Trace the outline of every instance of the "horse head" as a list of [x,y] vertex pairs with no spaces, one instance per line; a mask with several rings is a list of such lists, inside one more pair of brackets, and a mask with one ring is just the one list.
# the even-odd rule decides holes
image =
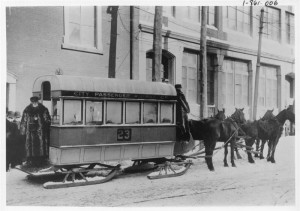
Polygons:
[[294,109],[292,105],[291,105],[286,109],[284,110],[286,110],[285,113],[287,119],[293,123],[295,123],[295,116]]
[[289,107],[285,109],[280,112],[279,113],[276,117],[281,124],[284,124],[285,121],[288,120],[292,122],[293,123],[295,123],[295,114],[292,106],[289,106]]
[[225,110],[223,107],[223,110],[218,110],[218,112],[215,116],[215,118],[222,121],[226,118],[225,114]]
[[231,115],[231,118],[235,120],[238,124],[244,124],[246,121],[245,117],[243,112],[244,108],[240,109],[236,108],[235,112]]
[[274,109],[270,110],[267,110],[265,114],[261,119],[264,120],[266,120],[274,118],[275,116],[273,113],[273,111]]

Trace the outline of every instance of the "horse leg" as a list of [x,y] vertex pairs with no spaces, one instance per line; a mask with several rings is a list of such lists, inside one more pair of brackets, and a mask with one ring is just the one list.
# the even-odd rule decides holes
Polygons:
[[267,141],[262,139],[261,142],[261,148],[260,153],[261,151],[260,158],[260,159],[264,159],[263,153],[264,149],[264,146],[266,142]]
[[273,150],[273,144],[274,140],[272,139],[270,139],[268,143],[268,148],[267,161],[271,161],[270,155],[271,157],[271,153]]
[[275,163],[274,155],[275,153],[276,147],[279,141],[280,136],[277,136],[273,143],[273,147],[271,152],[270,159],[271,163]]
[[236,147],[235,145],[235,141],[234,137],[231,141],[230,145],[231,147],[230,146],[231,152],[231,161],[232,167],[236,167],[234,160],[234,152]]
[[214,171],[214,168],[212,160],[213,153],[216,143],[217,142],[215,142],[210,145],[211,146],[205,147],[206,158],[205,156],[205,158],[208,168],[210,171]]
[[[245,139],[246,146],[250,147],[248,148],[252,147],[255,141],[255,139],[253,138],[248,138],[250,139]],[[247,152],[248,158],[249,163],[255,163],[253,159],[252,154],[251,152]]]
[[228,143],[226,143],[224,147],[224,158],[223,163],[224,161],[224,167],[228,167],[227,159],[228,149]]
[[[256,151],[258,152],[259,151],[260,139],[256,139]],[[258,154],[255,154],[254,157],[259,157]]]

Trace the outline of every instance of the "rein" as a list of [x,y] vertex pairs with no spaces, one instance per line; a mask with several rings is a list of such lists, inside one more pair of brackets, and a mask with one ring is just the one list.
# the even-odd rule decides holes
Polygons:
[[[232,120],[231,121],[235,122],[236,123],[238,128],[237,129],[237,130],[241,130],[246,136],[246,133],[240,126],[237,122],[238,121],[236,121],[231,117],[227,118]],[[245,124],[241,124],[241,126],[243,125]],[[235,125],[234,127],[236,128]]]

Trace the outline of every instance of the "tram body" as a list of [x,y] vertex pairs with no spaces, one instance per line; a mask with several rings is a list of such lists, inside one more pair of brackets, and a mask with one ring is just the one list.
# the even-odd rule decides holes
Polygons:
[[33,88],[33,95],[37,96],[41,99],[43,104],[49,104],[52,121],[50,131],[49,160],[53,166],[80,165],[95,163],[104,163],[112,161],[133,160],[139,160],[166,157],[168,157],[188,151],[187,147],[182,148],[176,140],[176,89],[171,85],[162,83],[128,80],[110,79],[75,76],[55,75],[49,76],[42,76],[36,79]]

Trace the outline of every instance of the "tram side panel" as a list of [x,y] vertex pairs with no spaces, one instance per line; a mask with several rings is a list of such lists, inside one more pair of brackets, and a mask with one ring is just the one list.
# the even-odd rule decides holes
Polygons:
[[[98,162],[119,161],[123,160],[155,158],[172,156],[176,137],[176,129],[174,125],[169,126],[148,126],[126,127],[122,126],[118,127],[51,127],[50,152],[50,160],[53,165],[64,165],[85,164]],[[130,139],[126,140],[126,137],[120,140],[120,131],[130,129]]]

